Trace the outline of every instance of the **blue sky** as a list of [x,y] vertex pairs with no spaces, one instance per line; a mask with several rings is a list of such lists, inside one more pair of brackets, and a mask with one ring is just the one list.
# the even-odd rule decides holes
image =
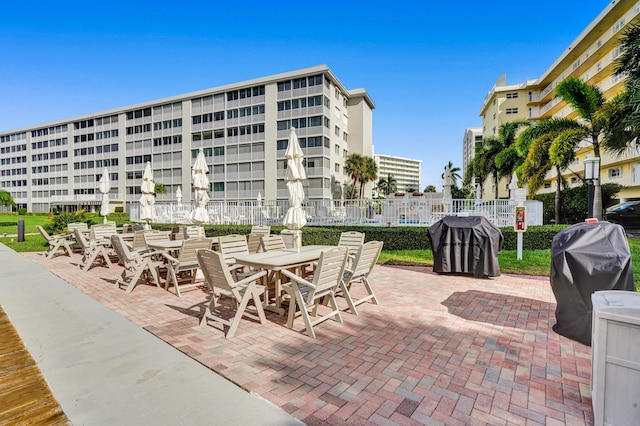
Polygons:
[[539,77],[609,2],[604,0],[567,1],[463,0],[456,2],[414,1],[379,2],[369,1],[246,1],[240,2],[196,1],[179,2],[119,0],[103,2],[53,1],[5,2],[0,18],[0,132],[8,130],[213,87],[325,63],[348,89],[365,88],[376,104],[373,129],[375,152],[423,160],[422,187],[431,184],[441,189],[441,172],[448,161],[462,167],[461,142],[465,128],[482,125],[478,114],[482,101],[500,74],[506,73],[508,85]]

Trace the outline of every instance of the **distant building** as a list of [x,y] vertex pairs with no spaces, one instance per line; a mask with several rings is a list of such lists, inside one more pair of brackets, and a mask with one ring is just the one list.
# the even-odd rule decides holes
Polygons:
[[[629,23],[639,23],[640,1],[634,0],[620,0],[609,2],[602,12],[596,17],[539,78],[517,84],[507,85],[505,75],[501,76],[487,94],[480,110],[483,124],[482,131],[483,139],[492,136],[497,137],[500,125],[518,119],[524,119],[534,121],[555,117],[577,118],[577,114],[572,108],[559,98],[555,97],[555,87],[568,76],[574,76],[599,87],[608,100],[624,89],[624,76],[614,74],[615,67],[614,62],[621,53],[618,43]],[[619,195],[622,198],[640,198],[640,153],[634,149],[620,156],[614,155],[601,151],[601,183],[613,182],[626,186]],[[585,143],[578,149],[576,162],[565,173],[565,180],[571,185],[581,185],[581,180],[576,174],[581,175],[584,171],[584,159],[594,154],[590,144]],[[544,187],[541,192],[555,192],[555,171],[546,176]],[[500,196],[508,196],[508,182],[501,181],[499,190]],[[491,179],[485,182],[485,192],[493,193]]]
[[[138,203],[142,175],[146,162],[152,162],[155,181],[166,185],[167,195],[158,195],[157,201],[174,201],[176,189],[181,185],[184,204],[193,200],[191,188],[191,164],[202,147],[210,169],[210,197],[212,201],[254,200],[260,195],[267,200],[288,199],[288,193],[284,179],[286,163],[284,156],[290,127],[295,127],[304,155],[308,179],[304,182],[307,200],[330,200],[336,183],[347,183],[351,180],[344,173],[344,163],[350,152],[373,157],[372,132],[372,113],[375,105],[364,89],[347,90],[327,66],[321,65],[181,95],[0,133],[0,188],[9,192],[18,205],[32,211],[46,211],[55,206],[69,211],[79,208],[92,209],[101,203],[98,182],[105,166],[111,174],[111,198],[129,203]],[[372,185],[368,184],[365,191],[370,197]]]
[[467,128],[464,135],[463,142],[463,165],[462,169],[463,173],[466,173],[467,167],[472,161],[475,155],[476,149],[479,146],[477,145],[482,143],[482,127],[475,127],[471,128]]
[[374,158],[378,167],[378,177],[386,179],[388,175],[392,175],[396,181],[398,192],[409,192],[411,191],[418,192],[422,191],[421,184],[421,168],[422,160],[411,159],[387,155],[375,154]]

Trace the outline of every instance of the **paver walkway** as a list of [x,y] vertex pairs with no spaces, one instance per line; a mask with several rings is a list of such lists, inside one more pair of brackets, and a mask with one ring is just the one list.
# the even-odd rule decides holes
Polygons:
[[[268,312],[266,326],[244,319],[233,339],[226,340],[220,330],[211,326],[199,327],[198,322],[209,296],[201,289],[185,292],[183,299],[154,286],[140,285],[129,295],[112,285],[122,269],[116,265],[110,270],[99,266],[83,273],[76,267],[79,257],[58,256],[48,261],[39,252],[25,255],[145,329],[242,387],[263,397],[310,425],[370,424],[523,425],[578,425],[593,424],[590,394],[590,348],[553,333],[555,302],[548,278],[505,275],[489,279],[478,279],[468,276],[434,274],[431,268],[376,266],[371,279],[382,305],[364,304],[359,307],[360,316],[343,313],[344,326],[331,320],[316,326],[317,340],[308,338],[299,319],[294,330],[287,329],[283,317]],[[339,299],[340,306],[347,307],[343,299]]]

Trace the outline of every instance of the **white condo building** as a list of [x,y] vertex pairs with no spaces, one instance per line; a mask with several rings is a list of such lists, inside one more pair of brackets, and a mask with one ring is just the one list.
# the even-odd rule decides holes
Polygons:
[[421,184],[421,168],[422,160],[411,159],[393,156],[389,155],[375,154],[374,158],[378,167],[378,177],[386,179],[388,175],[392,175],[395,179],[397,184],[397,190],[401,192],[408,192],[411,190],[418,192],[422,191]]
[[151,162],[155,181],[164,184],[168,194],[158,196],[158,201],[175,201],[175,190],[181,185],[185,204],[194,199],[191,187],[191,166],[200,148],[204,150],[210,170],[210,197],[212,201],[255,200],[259,195],[266,200],[286,200],[288,195],[284,179],[286,163],[284,156],[290,127],[295,127],[304,154],[308,179],[304,182],[307,200],[330,200],[350,178],[344,174],[344,163],[350,152],[373,157],[372,132],[372,113],[375,105],[364,89],[347,90],[326,65],[321,65],[167,98],[13,130],[0,132],[0,188],[9,192],[20,207],[43,212],[55,207],[68,211],[100,205],[99,179],[105,166],[109,169],[111,181],[111,200],[138,203],[142,175],[146,162]]
[[482,135],[482,127],[474,127],[472,128],[467,128],[464,135],[463,142],[463,168],[462,166],[463,173],[466,173],[467,167],[469,163],[471,163],[475,155],[477,145],[482,143],[483,138]]

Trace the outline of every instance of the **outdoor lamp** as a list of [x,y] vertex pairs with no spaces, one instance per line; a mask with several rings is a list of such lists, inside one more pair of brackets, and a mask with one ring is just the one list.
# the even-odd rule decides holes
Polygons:
[[592,180],[599,179],[600,167],[600,158],[586,158],[584,161],[584,178],[587,180]]

